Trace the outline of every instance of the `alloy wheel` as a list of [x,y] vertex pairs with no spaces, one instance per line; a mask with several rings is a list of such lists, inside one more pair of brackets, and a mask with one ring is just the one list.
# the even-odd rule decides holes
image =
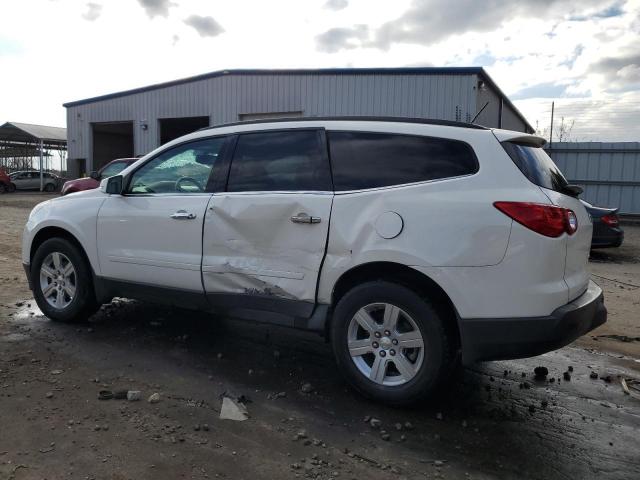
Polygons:
[[43,296],[49,305],[57,309],[63,309],[71,303],[76,293],[76,283],[77,279],[75,269],[72,263],[67,256],[60,252],[52,252],[43,260],[40,270],[40,286]]
[[350,321],[348,328],[347,345],[352,360],[360,372],[367,378],[375,383],[387,386],[395,386],[403,384],[414,378],[420,369],[424,358],[424,341],[418,325],[411,316],[400,308],[390,303],[372,303],[359,309]]

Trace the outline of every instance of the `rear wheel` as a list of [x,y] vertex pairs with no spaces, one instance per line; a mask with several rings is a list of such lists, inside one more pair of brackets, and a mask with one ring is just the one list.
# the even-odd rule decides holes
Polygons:
[[53,238],[44,242],[37,250],[33,258],[31,266],[31,276],[35,299],[41,311],[52,320],[67,322],[83,321],[97,310],[97,304],[94,293],[90,268],[81,251],[74,244],[63,238]]
[[3,183],[0,182],[0,194],[3,194],[9,191],[7,186]]
[[16,188],[15,184],[11,183],[8,187],[8,192],[11,193],[15,192]]
[[384,281],[375,281],[359,285],[345,294],[337,304],[332,321],[331,339],[337,363],[351,385],[366,396],[391,404],[402,405],[416,402],[433,394],[449,371],[453,360],[452,349],[441,317],[428,301],[413,291],[403,286]]

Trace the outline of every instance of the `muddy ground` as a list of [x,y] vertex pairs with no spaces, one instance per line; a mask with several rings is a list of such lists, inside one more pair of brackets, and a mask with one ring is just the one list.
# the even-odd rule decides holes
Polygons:
[[[595,280],[604,288],[610,322],[571,346],[534,359],[486,363],[460,372],[436,401],[410,409],[392,409],[365,400],[348,388],[337,371],[329,347],[316,335],[120,300],[106,306],[85,325],[52,324],[36,310],[20,266],[20,234],[30,208],[45,195],[0,195],[0,479],[38,479],[321,478],[578,479],[631,479],[640,477],[640,400],[624,394],[618,376],[640,379],[640,227],[626,227],[627,239],[622,248],[594,253],[590,266]],[[250,417],[245,423],[218,419],[222,394],[245,398]],[[99,390],[142,390],[143,401],[98,400]],[[532,370],[542,364],[550,371],[547,381],[535,381]],[[383,423],[377,430],[364,417],[375,417]],[[146,402],[153,392],[161,394],[159,403]],[[571,366],[570,381],[562,378]]]

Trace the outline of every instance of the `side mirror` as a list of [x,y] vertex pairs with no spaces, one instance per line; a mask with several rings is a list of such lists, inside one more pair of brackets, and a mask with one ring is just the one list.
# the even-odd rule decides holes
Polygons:
[[121,195],[123,190],[123,175],[117,175],[108,178],[102,181],[100,185],[100,190],[105,193],[110,194]]
[[94,179],[95,180],[100,180],[100,177],[97,171],[91,171],[90,174],[90,178]]

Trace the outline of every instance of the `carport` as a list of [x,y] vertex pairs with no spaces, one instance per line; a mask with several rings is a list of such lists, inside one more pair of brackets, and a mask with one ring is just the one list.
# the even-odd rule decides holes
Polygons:
[[8,161],[15,163],[17,159],[28,159],[39,158],[40,183],[40,190],[43,191],[44,158],[50,156],[48,150],[55,150],[66,153],[67,147],[66,128],[46,126],[13,122],[6,122],[0,128],[0,157],[3,166],[9,166]]

